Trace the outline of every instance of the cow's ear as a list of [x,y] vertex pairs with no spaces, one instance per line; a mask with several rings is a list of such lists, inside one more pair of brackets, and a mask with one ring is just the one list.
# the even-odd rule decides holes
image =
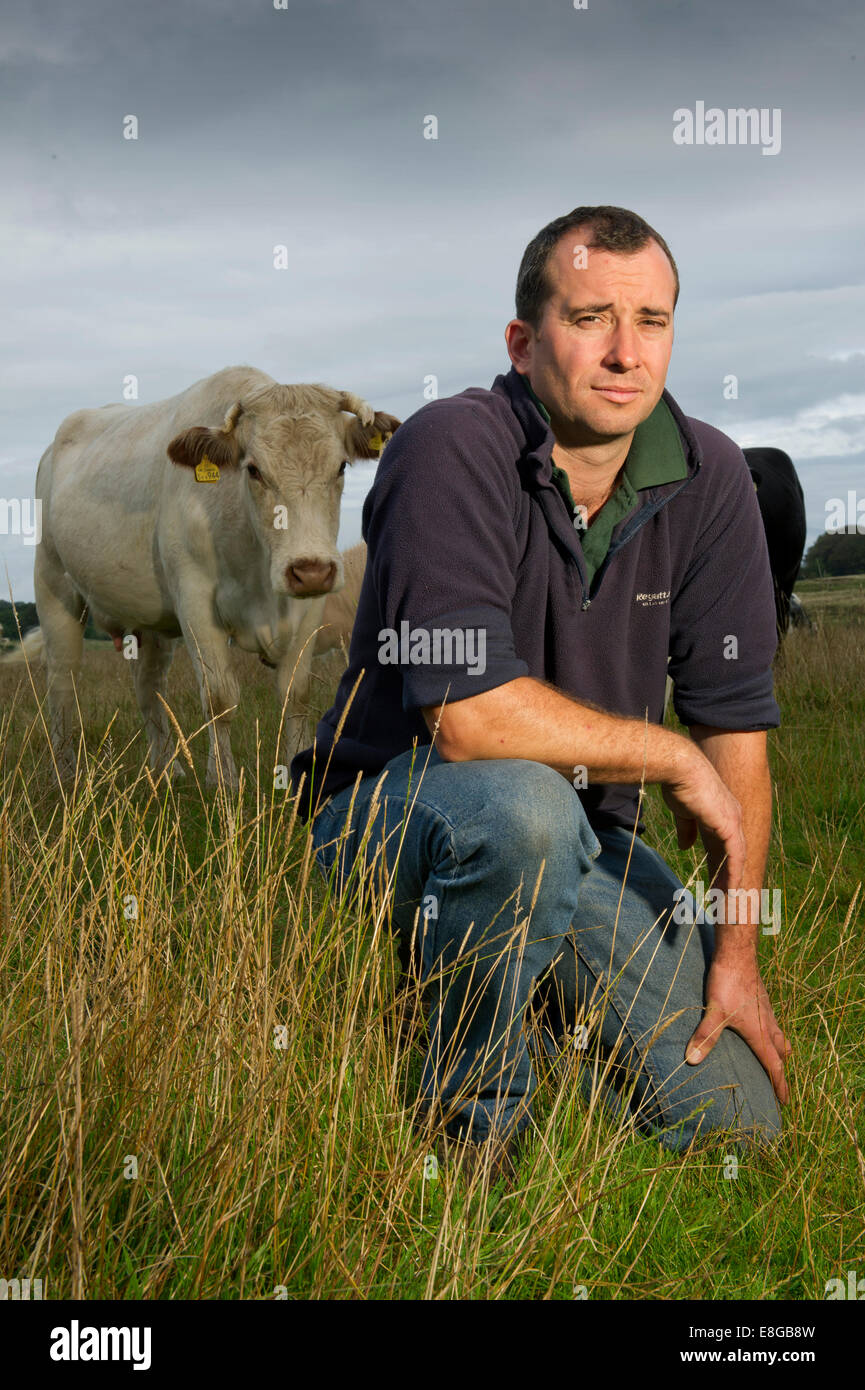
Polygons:
[[242,403],[237,402],[226,414],[222,428],[218,430],[206,427],[191,427],[175,436],[166,448],[169,458],[178,465],[194,468],[206,458],[219,468],[237,468],[242,448],[234,427],[243,411]]
[[377,459],[388,440],[402,422],[386,412],[375,412],[368,424],[356,416],[347,419],[345,433],[347,450],[351,458],[362,459]]

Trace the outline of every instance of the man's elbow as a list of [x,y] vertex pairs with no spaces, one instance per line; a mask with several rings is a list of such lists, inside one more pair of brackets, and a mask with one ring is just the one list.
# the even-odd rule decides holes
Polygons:
[[421,711],[434,742],[435,749],[445,761],[457,762],[469,760],[478,755],[472,749],[471,737],[467,727],[468,722],[463,713],[457,713],[457,707],[426,707]]
[[498,751],[505,741],[504,737],[493,736],[510,727],[515,706],[525,694],[522,688],[529,681],[519,678],[501,686],[497,686],[479,694],[438,706],[424,707],[422,713],[441,757],[447,761],[465,761],[507,755]]

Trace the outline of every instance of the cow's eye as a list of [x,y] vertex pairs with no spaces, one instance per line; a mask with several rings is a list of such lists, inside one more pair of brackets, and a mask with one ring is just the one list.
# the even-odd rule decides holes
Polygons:
[[340,466],[339,471],[339,476],[344,475],[348,464],[348,460],[343,460]]
[[263,481],[260,471],[254,463],[249,463],[247,466],[247,471],[250,477],[254,480],[261,482]]

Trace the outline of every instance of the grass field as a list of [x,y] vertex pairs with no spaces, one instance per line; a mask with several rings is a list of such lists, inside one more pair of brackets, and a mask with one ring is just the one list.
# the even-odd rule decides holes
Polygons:
[[[86,760],[75,796],[66,803],[54,787],[42,713],[44,673],[0,664],[0,987],[2,991],[2,1173],[0,1177],[0,1276],[42,1278],[47,1298],[506,1298],[821,1299],[828,1280],[865,1270],[865,1159],[863,1149],[865,944],[863,770],[865,766],[865,584],[860,580],[812,581],[797,588],[818,626],[791,634],[776,674],[784,725],[770,736],[777,818],[767,883],[784,891],[783,928],[760,944],[764,974],[783,1027],[794,1043],[785,1131],[774,1152],[735,1151],[739,1176],[731,1178],[730,1145],[708,1143],[677,1157],[578,1099],[573,1073],[540,1076],[533,1134],[513,1188],[442,1168],[434,1179],[411,1126],[422,1052],[400,1026],[394,1002],[399,971],[387,929],[387,904],[368,881],[344,904],[332,902],[286,793],[272,789],[279,714],[265,668],[243,657],[243,708],[234,722],[234,747],[246,775],[240,798],[204,795],[205,734],[185,652],[172,668],[171,703],[190,755],[185,786],[154,789],[142,768],[143,744],[125,661],[112,649],[89,648],[82,680]],[[678,853],[670,818],[654,788],[647,796],[648,835],[684,879],[700,873],[697,852]],[[334,657],[317,674],[316,704],[328,706],[341,664]]]

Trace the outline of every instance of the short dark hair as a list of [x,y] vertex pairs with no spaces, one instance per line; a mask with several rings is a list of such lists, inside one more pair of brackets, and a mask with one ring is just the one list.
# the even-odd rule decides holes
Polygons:
[[529,323],[537,332],[545,305],[551,294],[546,272],[549,258],[563,235],[581,228],[589,229],[591,236],[584,244],[588,247],[625,255],[639,252],[653,239],[667,256],[673,271],[675,283],[674,308],[679,296],[679,275],[672,253],[663,238],[640,216],[629,210],[612,206],[580,206],[552,221],[540,230],[525,249],[518,273],[516,289],[516,317]]

